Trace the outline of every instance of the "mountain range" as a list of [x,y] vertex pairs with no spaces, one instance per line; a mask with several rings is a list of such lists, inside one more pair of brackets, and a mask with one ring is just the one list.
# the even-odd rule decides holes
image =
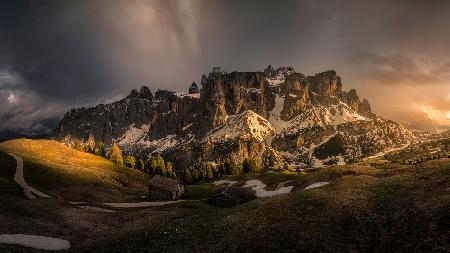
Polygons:
[[309,77],[297,72],[291,67],[280,67],[276,69],[269,65],[263,72],[236,72],[226,73],[217,66],[207,75],[202,76],[200,86],[193,82],[186,93],[158,90],[153,94],[148,87],[143,87],[139,90],[134,90],[126,97],[110,104],[102,104],[89,108],[73,108],[64,116],[54,134],[55,138],[67,143],[92,139],[102,142],[109,146],[116,142],[126,154],[132,154],[148,160],[152,154],[160,153],[167,160],[173,161],[175,169],[179,169],[197,163],[216,162],[228,157],[241,164],[245,158],[251,158],[263,165],[274,169],[289,165],[320,167],[327,164],[342,164],[354,162],[387,149],[399,147],[414,141],[417,137],[413,132],[396,123],[374,114],[368,101],[358,97],[356,90],[344,90],[340,77],[332,69]]

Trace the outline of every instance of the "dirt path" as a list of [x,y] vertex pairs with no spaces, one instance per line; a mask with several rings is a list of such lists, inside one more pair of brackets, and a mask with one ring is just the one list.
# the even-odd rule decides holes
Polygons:
[[18,234],[2,234],[0,237],[0,243],[4,244],[8,244],[19,245],[36,249],[45,250],[66,250],[70,248],[70,243],[69,241],[57,238],[47,237],[34,235]]
[[[155,201],[143,202],[139,202],[111,203],[102,203],[105,205],[117,208],[136,208],[153,207],[167,205],[182,202],[187,201],[185,200],[176,200],[172,201]],[[194,200],[189,200],[192,201]]]
[[[52,197],[44,193],[35,189],[27,184],[24,178],[23,165],[23,159],[16,155],[11,153],[8,154],[16,159],[17,163],[16,171],[14,179],[16,183],[20,185],[23,190],[26,197],[30,199],[33,199],[37,197],[47,198]],[[103,203],[104,205],[112,207],[123,208],[135,208],[152,207],[166,205],[181,202],[185,200],[178,200],[176,201],[163,201],[141,202],[135,202],[113,203]],[[80,208],[89,209],[94,210],[95,207],[89,207],[89,203],[83,202],[68,202],[76,206],[80,204],[84,204],[84,206],[80,206]],[[112,211],[114,210],[103,209],[106,211]],[[100,210],[99,208],[95,210]]]
[[316,182],[318,183],[314,183],[310,185],[303,190],[306,190],[316,188],[324,186],[329,184],[331,182]]
[[30,199],[33,199],[37,197],[47,198],[52,197],[42,192],[35,189],[27,184],[24,178],[23,167],[23,160],[18,156],[14,154],[10,153],[8,154],[14,157],[17,163],[16,172],[14,178],[15,182],[22,188],[26,197]]

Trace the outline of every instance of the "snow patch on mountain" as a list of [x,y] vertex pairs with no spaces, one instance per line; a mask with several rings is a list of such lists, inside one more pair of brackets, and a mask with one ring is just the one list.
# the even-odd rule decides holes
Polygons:
[[135,124],[132,124],[127,130],[123,136],[119,139],[117,143],[120,145],[131,145],[138,142],[144,138],[148,133],[150,126],[149,124],[145,124],[140,127],[135,127]]
[[319,105],[320,106],[311,106],[288,123],[288,127],[285,127],[282,132],[286,134],[291,134],[299,131],[303,129],[315,126],[325,127],[330,126],[335,126],[350,122],[359,121],[366,121],[371,119],[366,118],[362,116],[356,112],[346,104],[342,102],[338,104],[334,104],[327,107]]
[[[170,149],[174,147],[179,143],[177,135],[171,134],[166,136],[166,137],[155,140],[149,140],[149,132],[150,126],[149,124],[145,124],[140,127],[135,127],[135,124],[131,124],[125,133],[120,139],[116,140],[118,145],[128,148],[143,147],[151,149],[151,153],[160,153],[166,150]],[[191,126],[186,126],[187,128]]]
[[200,97],[200,93],[195,93],[191,94],[183,92],[176,92],[173,94],[181,98],[185,97],[189,97],[197,99],[201,98]]
[[258,141],[264,141],[267,136],[272,134],[276,131],[271,124],[265,119],[256,113],[250,110],[248,110],[240,114],[235,115],[231,115],[227,118],[225,123],[212,131],[204,138],[210,139],[215,141],[219,141],[225,139],[234,139],[238,137],[246,138],[250,138],[254,139]]
[[289,67],[281,67],[266,77],[266,79],[271,86],[277,86],[284,82],[285,82],[287,76],[293,73],[295,73],[295,71],[293,68]]
[[177,144],[178,146],[179,142],[177,139],[177,135],[171,134],[163,138],[155,140],[150,141],[148,140],[142,140],[137,143],[141,144],[151,149],[151,153],[163,153],[161,152],[174,148]]
[[275,94],[275,105],[274,107],[270,112],[268,121],[271,123],[275,130],[275,133],[278,134],[290,125],[291,121],[285,121],[281,119],[281,113],[283,109],[284,103],[284,96],[283,96],[279,94]]

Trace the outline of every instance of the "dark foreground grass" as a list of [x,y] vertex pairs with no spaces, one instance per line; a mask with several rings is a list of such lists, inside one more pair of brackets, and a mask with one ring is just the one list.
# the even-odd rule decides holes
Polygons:
[[202,183],[204,184],[186,185],[185,187],[186,193],[186,197],[190,199],[205,199],[209,197],[213,194],[216,189],[212,184],[208,183]]
[[[377,177],[361,174],[358,170],[354,173],[348,173],[348,168],[328,168],[315,177],[335,177],[342,174],[331,186],[307,191],[300,191],[265,199],[258,199],[230,209],[220,209],[201,202],[193,204],[168,222],[139,230],[125,236],[100,241],[83,251],[88,252],[94,248],[99,252],[447,252],[450,248],[450,226],[448,221],[450,206],[450,161],[443,161],[442,164],[427,164],[427,168],[413,167],[410,172],[389,176],[381,175]],[[375,171],[366,171],[365,174],[376,174]]]
[[17,195],[17,196],[21,195],[21,191],[19,186],[14,182],[14,177],[16,166],[16,162],[14,158],[9,155],[5,152],[0,150],[0,195],[3,194]]

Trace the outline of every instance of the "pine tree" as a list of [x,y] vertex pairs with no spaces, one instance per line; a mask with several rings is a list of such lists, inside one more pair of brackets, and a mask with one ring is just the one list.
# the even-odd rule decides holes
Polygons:
[[160,166],[160,174],[165,177],[169,176],[168,175],[167,171],[165,167],[166,166]]
[[74,149],[78,151],[83,151],[83,147],[80,142],[81,141],[75,141],[72,147]]
[[140,158],[137,164],[137,169],[144,171],[145,167],[144,161],[141,159]]
[[91,133],[89,133],[88,139],[86,144],[87,148],[87,151],[86,152],[90,153],[95,154],[95,139],[93,134]]
[[192,182],[199,180],[199,174],[197,169],[196,171],[195,167],[191,172],[192,176]]
[[261,169],[257,162],[255,158],[245,158],[243,164],[243,172],[245,173],[252,172],[256,172],[256,173],[261,171]]
[[202,164],[198,164],[196,167],[196,168],[198,172],[198,177],[199,181],[201,181],[205,179],[206,177],[207,172],[206,171],[206,166],[205,166]]
[[209,164],[208,164],[206,168],[206,178],[208,179],[212,179],[214,177],[213,172],[211,167],[213,166]]
[[167,171],[165,166],[165,162],[162,156],[158,154],[157,159],[156,157],[157,163],[157,174],[159,174],[163,176],[167,176]]
[[190,169],[185,169],[184,175],[184,179],[188,182],[191,183],[193,180],[192,175]]
[[103,157],[106,157],[106,151],[105,146],[103,142],[100,142],[96,144],[96,155]]
[[169,177],[172,177],[173,171],[172,167],[172,163],[171,162],[167,162],[166,167],[167,173]]
[[276,163],[276,156],[274,150],[269,148],[269,149],[266,150],[264,156],[263,154],[263,159],[264,169],[269,170],[273,169],[275,167]]
[[239,175],[241,171],[241,170],[232,159],[228,159],[227,157],[224,162],[224,166],[225,172],[229,175]]
[[157,174],[158,165],[156,157],[152,156],[150,160],[150,169],[152,174]]
[[251,171],[251,167],[250,162],[248,158],[245,158],[243,162],[243,172],[246,173],[250,172]]
[[135,168],[136,160],[134,156],[127,156],[126,159],[126,166],[131,168],[133,169]]
[[109,159],[120,166],[123,166],[123,160],[122,153],[120,149],[117,144],[114,143],[112,146],[110,153]]

